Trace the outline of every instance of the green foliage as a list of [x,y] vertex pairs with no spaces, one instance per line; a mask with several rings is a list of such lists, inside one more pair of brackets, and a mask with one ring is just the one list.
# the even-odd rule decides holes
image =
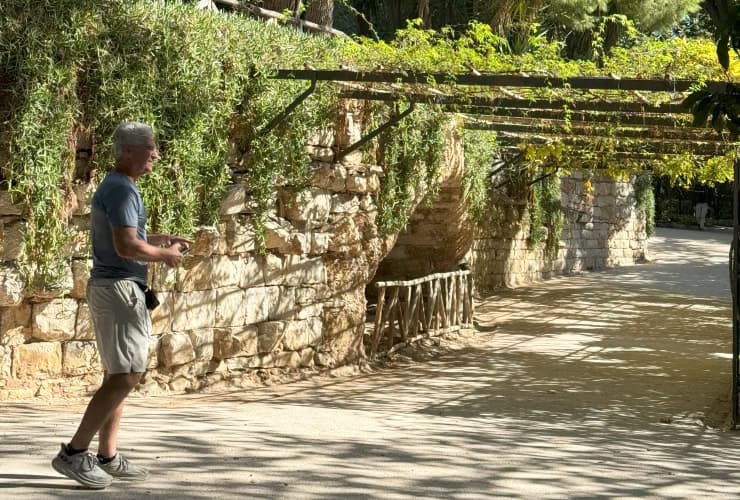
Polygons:
[[[376,197],[379,211],[378,218],[379,230],[384,233],[398,232],[404,229],[414,208],[423,195],[423,202],[430,203],[438,195],[441,169],[444,158],[445,126],[450,120],[445,113],[428,106],[417,106],[415,110],[398,124],[381,134],[377,143],[376,157],[384,168],[385,178]],[[392,109],[386,107],[385,113],[376,111],[373,115],[374,121],[387,120]]]
[[467,207],[468,218],[472,221],[481,224],[485,219],[489,197],[491,167],[497,148],[495,135],[489,132],[472,130],[464,130],[463,140],[464,146],[465,175],[463,179],[463,185]]
[[[332,92],[324,85],[273,133],[257,138],[257,131],[292,100],[304,84],[269,80],[269,73],[277,66],[299,67],[307,61],[322,61],[334,52],[334,41],[235,16],[197,10],[174,3],[60,0],[35,2],[9,0],[0,5],[0,67],[13,85],[10,115],[10,161],[5,173],[10,189],[24,197],[29,211],[26,239],[25,267],[32,287],[55,287],[61,279],[66,222],[63,217],[65,198],[71,197],[77,128],[90,132],[95,140],[98,177],[113,166],[109,138],[118,122],[133,119],[153,125],[162,156],[153,173],[142,181],[142,192],[149,210],[151,231],[190,234],[197,223],[215,223],[226,184],[231,181],[227,162],[233,162],[246,173],[248,186],[258,203],[258,223],[278,183],[299,187],[304,185],[309,161],[304,145],[307,131],[325,124],[332,114]],[[229,151],[229,139],[237,135],[238,150]]]
[[543,244],[546,255],[550,258],[556,258],[564,224],[564,218],[561,206],[560,178],[556,175],[551,175],[536,183],[532,187],[528,208],[529,216],[529,244],[534,247]]
[[651,173],[645,172],[637,175],[635,179],[634,189],[635,193],[636,203],[637,210],[643,214],[646,222],[646,230],[647,236],[653,236],[655,233],[655,198],[653,188],[653,177]]

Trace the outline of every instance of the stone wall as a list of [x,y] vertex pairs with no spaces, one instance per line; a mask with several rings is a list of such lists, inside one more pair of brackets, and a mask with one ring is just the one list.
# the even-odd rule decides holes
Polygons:
[[532,248],[528,241],[529,231],[525,200],[497,198],[492,205],[487,222],[476,239],[472,256],[477,288],[483,291],[504,287],[514,287],[559,275],[618,266],[631,265],[646,258],[647,239],[644,215],[636,209],[633,179],[622,181],[616,181],[606,177],[590,178],[591,189],[587,189],[579,173],[561,179],[561,205],[565,220],[557,255],[549,256],[541,244]]
[[[217,226],[198,230],[193,251],[176,270],[158,264],[150,266],[150,285],[158,294],[162,305],[152,314],[154,334],[151,340],[148,371],[139,389],[149,393],[231,387],[278,375],[350,364],[364,357],[363,340],[366,318],[366,289],[373,280],[416,276],[455,269],[463,257],[472,262],[480,289],[511,286],[561,273],[625,264],[645,256],[644,223],[635,212],[631,183],[597,179],[589,193],[577,177],[562,179],[562,199],[567,221],[557,259],[546,259],[541,250],[528,248],[524,206],[496,199],[484,231],[476,230],[465,221],[465,205],[461,181],[463,175],[462,144],[454,126],[449,127],[440,194],[429,207],[419,206],[402,235],[380,235],[376,224],[377,208],[373,195],[380,187],[382,168],[363,162],[359,151],[332,164],[333,153],[360,138],[359,110],[349,103],[335,130],[319,131],[306,140],[312,162],[313,182],[309,190],[297,195],[285,186],[277,186],[267,225],[265,254],[259,251],[255,241],[253,204],[239,174],[235,173]],[[89,269],[89,203],[95,187],[85,181],[85,153],[91,145],[82,139],[78,181],[69,199],[71,240],[65,250],[67,278],[64,289],[50,295],[27,290],[17,262],[23,256],[24,206],[13,203],[6,191],[0,194],[0,400],[45,395],[81,395],[95,390],[102,378],[85,292]]]
[[410,219],[407,228],[399,234],[397,242],[388,255],[381,263],[373,281],[412,279],[436,272],[455,270],[468,253],[472,245],[476,229],[467,219],[462,180],[464,173],[464,163],[461,139],[458,131],[454,129],[452,143],[458,147],[447,147],[445,154],[445,170],[439,192],[431,204],[419,204]]
[[[312,163],[313,180],[311,188],[297,195],[285,186],[277,187],[267,226],[265,255],[258,250],[255,239],[252,203],[238,173],[225,199],[217,227],[199,229],[193,250],[176,270],[157,264],[150,266],[150,287],[157,292],[162,305],[152,313],[154,335],[151,341],[148,371],[139,389],[144,392],[183,391],[237,385],[284,373],[350,364],[364,357],[363,339],[366,309],[365,287],[396,240],[395,235],[381,236],[376,225],[377,207],[372,194],[379,190],[382,168],[363,162],[361,152],[352,153],[336,164],[330,162],[334,152],[361,138],[360,110],[349,103],[335,130],[318,131],[306,140]],[[90,199],[95,187],[80,181],[75,187],[74,214],[69,225],[74,237],[65,253],[69,258],[67,287],[52,296],[41,296],[26,289],[17,264],[23,252],[23,206],[12,204],[7,193],[0,192],[0,219],[2,223],[2,263],[0,267],[0,400],[50,394],[63,395],[89,393],[100,384],[101,374],[85,293],[90,268],[88,223]]]

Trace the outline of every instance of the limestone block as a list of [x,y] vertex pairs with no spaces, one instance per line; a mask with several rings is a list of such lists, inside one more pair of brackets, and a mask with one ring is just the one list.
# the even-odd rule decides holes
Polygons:
[[27,378],[42,379],[59,376],[62,372],[62,344],[58,342],[39,342],[21,345],[14,347],[12,365],[13,373],[15,378]]
[[358,196],[354,194],[336,194],[332,196],[332,204],[331,213],[353,214],[358,212],[360,207],[360,200]]
[[69,237],[65,244],[62,254],[68,257],[85,258],[89,257],[91,254],[90,224],[88,216],[74,216],[69,227]]
[[193,257],[184,259],[181,267],[178,272],[176,288],[179,291],[186,292],[200,290],[207,290],[220,287],[237,285],[239,282],[239,272],[237,264],[228,256],[221,256],[201,257],[195,256]]
[[362,136],[362,132],[361,115],[360,111],[345,111],[347,112],[340,113],[336,131],[336,144],[343,147],[348,146],[360,140]]
[[28,304],[23,303],[17,306],[0,308],[0,345],[13,346],[25,343],[30,338],[31,332],[30,323],[32,307]]
[[32,312],[32,335],[35,339],[48,341],[61,340],[71,340],[74,336],[78,305],[76,299],[57,299],[43,303],[34,304]]
[[322,129],[311,130],[307,135],[306,144],[324,147],[330,147],[334,145],[335,137],[335,132],[333,128],[320,128]]
[[192,255],[208,257],[219,252],[222,236],[218,228],[214,226],[201,226],[196,228],[193,239]]
[[372,174],[367,177],[367,192],[373,193],[379,191],[380,187],[380,177],[376,174]]
[[286,278],[284,274],[284,258],[275,254],[269,253],[264,257],[264,283],[267,285],[275,285],[284,284]]
[[[149,264],[149,272],[148,281],[153,291],[168,291],[174,289],[178,282],[178,268],[172,268],[162,263],[158,262]],[[189,257],[187,261],[191,260]]]
[[263,257],[259,256],[246,255],[239,260],[238,263],[240,270],[240,275],[239,286],[243,288],[257,287],[265,285],[265,273],[264,275],[265,260]]
[[281,192],[282,212],[283,216],[289,220],[295,222],[310,222],[313,227],[319,226],[325,223],[328,219],[331,208],[331,195],[328,191],[320,189],[310,189],[298,192],[294,192],[286,190]]
[[149,348],[147,360],[147,369],[150,370],[155,369],[158,365],[158,357],[160,337],[158,336],[151,336],[149,339]]
[[215,326],[221,327],[236,326],[241,326],[245,324],[246,314],[246,310],[245,291],[239,287],[234,286],[217,289],[217,300],[215,318]]
[[310,158],[315,161],[326,162],[332,162],[334,157],[334,151],[329,147],[309,145],[310,146],[306,146],[306,150]]
[[[250,357],[236,357],[227,359],[225,363],[228,370],[231,371],[238,371],[250,369],[259,368],[264,366],[264,358],[255,355]],[[271,363],[271,358],[268,354],[268,364]]]
[[290,351],[285,351],[281,352],[271,353],[272,359],[272,366],[279,368],[293,368],[291,369],[300,368],[302,360],[301,356],[298,352]]
[[268,295],[268,321],[290,319],[296,314],[297,308],[295,298],[295,289],[291,287],[284,287],[272,286],[266,288]]
[[241,218],[233,217],[226,222],[226,234],[227,254],[234,255],[254,251],[256,248],[256,239],[254,230],[249,219],[245,217]]
[[233,215],[243,213],[247,210],[247,195],[246,190],[243,184],[239,183],[234,185],[228,186],[226,191],[226,195],[223,202],[222,202],[220,211],[221,215]]
[[298,353],[300,357],[300,366],[305,367],[313,367],[314,363],[315,351],[311,348],[305,348]]
[[86,299],[86,291],[87,283],[89,279],[90,271],[92,264],[92,260],[83,260],[75,259],[71,261],[72,281],[72,287],[69,293],[71,297],[79,299]]
[[15,266],[9,265],[0,265],[0,306],[4,307],[15,306],[21,303],[23,299],[23,292],[25,284],[19,269]]
[[308,319],[316,317],[320,317],[323,312],[324,306],[323,304],[314,304],[310,305],[303,306],[299,309],[295,318],[300,320],[304,319]]
[[4,346],[0,345],[0,388],[6,385],[6,379],[11,378],[12,358],[12,347],[8,346]]
[[173,313],[172,329],[175,331],[181,331],[204,328],[209,328],[215,326],[215,315],[217,295],[215,290],[206,290],[183,293],[173,293]]
[[308,320],[292,321],[288,322],[284,330],[284,337],[283,341],[285,349],[295,351],[297,351],[309,346],[317,345],[321,338],[321,320],[317,318]]
[[169,367],[185,364],[195,360],[195,353],[191,339],[189,335],[185,333],[170,333],[164,335],[160,338],[159,353],[159,364]]
[[354,219],[351,217],[343,217],[335,223],[333,235],[329,242],[328,250],[334,252],[341,252],[346,251],[348,247],[362,241],[362,235],[360,230]]
[[269,322],[265,322],[258,325],[258,337],[257,335],[258,349],[258,353],[268,353],[279,348],[281,342],[285,334],[286,322],[282,321],[271,321]]
[[195,354],[195,359],[199,361],[210,361],[214,356],[214,329],[200,329],[188,332]]
[[75,341],[63,343],[63,354],[62,363],[63,373],[70,376],[81,375],[100,370],[100,360],[95,342],[82,342]]
[[89,305],[84,302],[80,302],[78,308],[75,326],[75,330],[74,339],[79,340],[94,340],[95,336],[94,327],[92,321]]
[[159,307],[150,312],[153,332],[156,336],[163,333],[169,333],[172,329],[172,325],[174,306],[174,295],[170,292],[155,292],[160,303]]
[[0,215],[4,216],[9,215],[17,216],[22,214],[24,210],[24,206],[22,198],[20,195],[12,195],[7,191],[0,191]]
[[95,191],[95,186],[89,183],[75,183],[73,186],[73,190],[77,202],[76,204],[75,215],[90,215],[92,199]]
[[333,165],[329,163],[320,163],[314,167],[312,175],[312,184],[319,188],[334,192],[342,192],[346,190],[346,185],[347,171],[345,167],[341,165]]
[[244,326],[240,327],[218,328],[214,329],[214,350],[213,355],[215,359],[226,359],[239,356],[255,356],[258,352],[258,328],[255,326]]
[[24,223],[20,221],[8,222],[3,221],[3,227],[2,238],[0,241],[0,260],[5,261],[12,261],[19,260],[23,255],[25,247],[25,234]]
[[318,301],[317,294],[318,296],[317,289],[313,287],[302,287],[294,289],[295,297],[295,303],[300,306],[303,306],[313,304]]
[[349,175],[346,182],[346,187],[347,191],[358,193],[364,193],[368,192],[368,182],[367,178],[363,175]]
[[269,296],[266,287],[256,287],[245,290],[243,307],[244,309],[244,325],[250,325],[267,321],[269,313]]
[[328,250],[329,244],[331,237],[331,233],[315,232],[311,234],[311,244],[310,253],[314,255],[318,255],[326,253]]
[[[368,218],[374,222],[377,217],[377,206],[374,199],[372,195],[366,195],[361,198],[360,203],[360,210],[368,213]],[[421,215],[420,211],[415,213],[416,214]]]

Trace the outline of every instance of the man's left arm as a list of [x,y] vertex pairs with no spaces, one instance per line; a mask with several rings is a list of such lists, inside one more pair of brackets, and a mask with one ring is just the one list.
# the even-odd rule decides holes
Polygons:
[[174,244],[179,243],[188,247],[192,245],[192,241],[182,237],[174,235],[166,234],[148,234],[147,237],[147,241],[150,245],[157,246],[171,246]]

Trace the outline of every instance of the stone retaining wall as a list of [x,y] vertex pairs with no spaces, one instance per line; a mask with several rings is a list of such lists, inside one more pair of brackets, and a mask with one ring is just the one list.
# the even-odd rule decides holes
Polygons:
[[[299,194],[278,185],[267,226],[265,255],[256,246],[251,199],[237,173],[223,204],[219,226],[201,229],[196,235],[194,249],[177,270],[156,263],[150,267],[150,286],[157,292],[162,305],[152,313],[154,335],[151,342],[148,371],[139,389],[146,392],[183,391],[243,384],[288,371],[345,365],[364,357],[363,342],[366,309],[365,288],[397,237],[380,235],[376,224],[377,208],[373,195],[380,187],[382,168],[362,162],[361,152],[352,153],[337,164],[330,163],[334,151],[360,139],[359,110],[350,103],[335,130],[317,132],[306,141],[312,162],[313,180],[311,189]],[[23,250],[23,207],[11,204],[6,193],[0,193],[0,217],[3,233],[0,273],[0,400],[50,394],[62,395],[87,393],[99,386],[101,374],[85,293],[90,264],[88,220],[90,199],[95,187],[81,182],[75,188],[74,214],[69,228],[74,234],[66,254],[70,257],[66,288],[52,297],[35,295],[26,290],[17,265]],[[450,128],[449,148],[460,148]]]
[[[548,261],[540,250],[527,248],[521,207],[495,202],[486,232],[478,233],[465,220],[465,206],[460,179],[463,175],[462,144],[454,126],[448,130],[441,194],[430,207],[418,207],[407,230],[400,235],[380,235],[376,224],[377,208],[373,195],[380,187],[382,168],[363,162],[359,152],[348,155],[340,164],[330,163],[334,151],[360,138],[359,110],[349,103],[335,130],[318,132],[306,141],[312,159],[313,183],[309,190],[297,195],[285,186],[277,186],[267,226],[265,255],[256,248],[253,204],[238,173],[224,201],[218,226],[198,230],[193,250],[180,268],[171,269],[159,264],[150,266],[150,285],[158,294],[162,305],[152,314],[154,333],[150,344],[149,369],[139,389],[149,393],[229,387],[284,373],[350,364],[364,357],[363,340],[366,317],[366,288],[373,279],[416,276],[454,269],[465,255],[471,260],[481,289],[521,283],[559,273],[631,263],[645,255],[644,224],[634,211],[631,184],[598,180],[592,193],[586,193],[579,178],[563,179],[563,204],[568,218],[558,259]],[[89,205],[94,186],[79,181],[70,200],[72,238],[65,252],[68,259],[65,289],[50,295],[27,290],[17,264],[23,254],[24,208],[11,202],[7,192],[0,191],[0,400],[45,395],[78,395],[93,391],[102,379],[85,292],[89,269]],[[91,147],[80,141],[82,151]]]
[[487,224],[475,242],[472,256],[478,290],[491,290],[501,287],[514,287],[559,275],[618,266],[631,265],[646,259],[647,237],[644,215],[636,209],[633,180],[618,181],[605,177],[590,178],[591,189],[587,190],[581,176],[577,173],[561,179],[561,205],[565,220],[557,255],[548,256],[542,244],[533,248],[528,242],[529,232],[526,204],[523,200],[499,200],[492,204]]

